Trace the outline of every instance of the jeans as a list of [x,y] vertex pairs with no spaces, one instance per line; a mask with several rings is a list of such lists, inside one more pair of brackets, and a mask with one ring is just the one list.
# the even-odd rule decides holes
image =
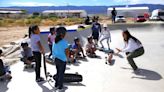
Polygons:
[[127,57],[127,59],[129,63],[133,69],[133,70],[137,70],[138,68],[133,59],[134,58],[135,58],[144,54],[144,48],[142,47],[140,48],[139,48],[136,50],[132,52],[128,52],[126,53]]
[[57,71],[56,76],[56,80],[55,87],[59,87],[59,89],[63,88],[64,74],[66,67],[66,62],[64,62],[61,60],[57,58],[55,58],[56,67]]
[[35,61],[36,65],[35,70],[36,76],[36,80],[40,78],[40,74],[41,60],[41,53],[39,52],[34,52],[33,50],[33,54]]
[[49,44],[49,47],[50,51],[49,58],[52,54],[52,45]]

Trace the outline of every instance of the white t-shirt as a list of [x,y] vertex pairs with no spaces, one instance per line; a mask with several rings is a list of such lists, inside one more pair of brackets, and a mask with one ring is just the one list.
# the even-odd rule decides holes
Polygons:
[[32,51],[39,52],[40,52],[40,50],[38,44],[37,44],[40,40],[40,36],[37,34],[32,34],[30,39],[31,41],[31,47]]
[[122,52],[132,52],[141,47],[142,47],[142,44],[140,44],[136,42],[131,38],[128,40],[128,44],[126,44],[124,50],[123,48]]
[[111,38],[110,32],[109,31],[111,30],[107,29],[105,30],[103,29],[100,36],[106,38],[108,37]]

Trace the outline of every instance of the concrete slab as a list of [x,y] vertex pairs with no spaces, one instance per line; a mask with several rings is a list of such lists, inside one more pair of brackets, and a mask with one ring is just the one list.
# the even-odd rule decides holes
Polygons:
[[[164,36],[164,26],[163,24],[159,24],[155,25],[151,24],[153,25],[144,26],[144,25],[137,27],[138,26],[133,26],[121,25],[128,28],[134,36],[141,40],[144,46],[145,50],[145,54],[142,56],[135,59],[136,63],[141,70],[141,73],[137,75],[133,73],[132,69],[131,68],[126,60],[125,56],[122,52],[121,55],[125,58],[121,58],[117,56],[112,57],[116,60],[114,65],[110,66],[105,64],[105,58],[106,54],[98,51],[96,52],[101,58],[98,59],[94,58],[88,58],[88,56],[86,61],[79,60],[77,64],[71,65],[67,65],[67,69],[66,72],[69,73],[73,73],[78,72],[78,73],[83,75],[83,80],[81,83],[77,84],[65,84],[65,86],[69,88],[62,92],[133,92],[163,92],[164,88],[164,82],[163,78],[164,74],[164,61],[164,40],[163,42]],[[36,83],[35,80],[35,74],[34,70],[24,70],[23,68],[23,64],[22,62],[18,62],[12,66],[11,67],[13,79],[9,82],[0,82],[0,92],[55,92],[47,82],[40,83]],[[121,31],[119,28],[110,26],[109,27],[115,31],[111,31],[112,39],[111,48],[113,49],[116,47],[123,47],[123,43]],[[55,74],[56,72],[55,66],[47,64],[47,69],[51,74]],[[42,75],[44,78],[43,66],[42,68]],[[51,84],[54,86],[54,83]]]

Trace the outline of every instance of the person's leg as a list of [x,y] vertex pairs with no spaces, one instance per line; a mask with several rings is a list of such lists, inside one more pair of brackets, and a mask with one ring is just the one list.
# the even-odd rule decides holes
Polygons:
[[103,37],[100,41],[100,43],[102,47],[103,49],[104,47],[102,41],[106,39]]
[[40,74],[41,60],[41,53],[39,52],[33,52],[34,57],[36,65],[35,70],[36,76],[36,80],[40,79]]
[[114,17],[113,20],[115,24],[115,20],[116,16],[112,16]]
[[59,70],[60,66],[59,65],[60,61],[59,60],[55,58],[56,70],[57,70],[56,73],[56,78],[55,87],[59,87]]
[[63,87],[64,78],[64,74],[66,67],[66,63],[62,61],[60,61],[59,74],[59,89],[62,89]]
[[49,57],[49,59],[52,54],[52,45],[49,45],[50,52]]
[[107,41],[108,49],[110,49],[109,40],[108,36],[107,39],[106,37]]
[[137,70],[138,68],[133,59],[134,58],[135,58],[144,54],[144,49],[142,48],[140,48],[136,50],[135,51],[128,54],[127,55],[127,59],[129,63],[133,69],[133,70]]

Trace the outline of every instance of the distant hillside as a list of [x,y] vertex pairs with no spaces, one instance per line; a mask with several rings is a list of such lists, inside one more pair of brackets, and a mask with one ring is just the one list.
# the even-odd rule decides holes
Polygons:
[[[7,8],[17,8],[27,10],[29,14],[33,13],[34,12],[41,12],[45,10],[86,10],[88,14],[107,14],[107,8],[112,7],[125,7],[125,5],[119,5],[115,6],[48,6],[32,7],[22,7],[24,6],[20,7],[15,6],[13,7],[4,7]],[[164,5],[156,4],[137,4],[135,5],[129,5],[129,7],[139,7],[148,6],[150,10],[150,12],[155,9],[164,9]]]

